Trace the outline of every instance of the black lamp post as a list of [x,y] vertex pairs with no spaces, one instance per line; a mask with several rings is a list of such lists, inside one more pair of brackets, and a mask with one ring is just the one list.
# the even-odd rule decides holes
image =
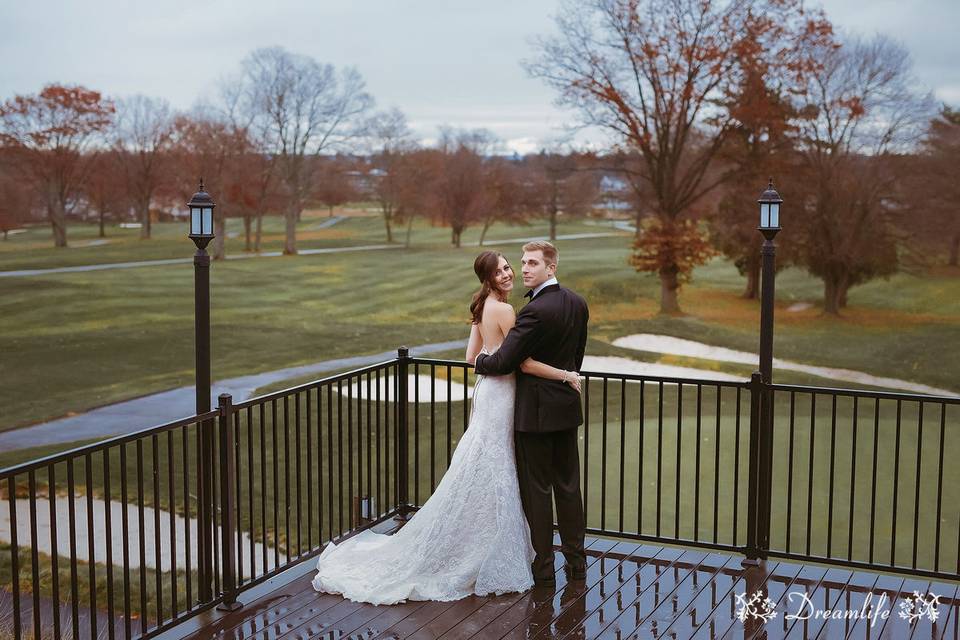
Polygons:
[[777,234],[781,229],[779,222],[780,206],[783,200],[774,188],[771,179],[766,190],[762,193],[758,201],[760,205],[760,223],[758,230],[765,236],[761,251],[762,259],[760,358],[760,370],[763,382],[767,384],[772,382],[773,326],[775,289],[775,258],[776,246],[773,241]]
[[780,206],[783,201],[773,186],[772,179],[758,201],[760,208],[760,223],[758,229],[765,238],[761,250],[762,260],[760,348],[759,359],[759,372],[753,374],[751,381],[751,429],[748,516],[747,564],[756,564],[766,558],[769,547],[771,508],[771,467],[773,432],[773,407],[772,372],[774,302],[775,294],[775,249],[774,238],[780,230]]
[[[211,411],[210,302],[210,257],[205,248],[214,237],[213,228],[213,211],[215,204],[212,198],[205,190],[201,178],[198,192],[194,194],[189,203],[190,219],[189,236],[198,248],[194,258],[195,294],[195,338],[196,414],[203,414]],[[201,531],[198,563],[199,573],[199,596],[203,602],[212,599],[213,581],[213,420],[207,420],[200,424],[201,435],[198,462],[198,476],[199,492],[198,518]]]

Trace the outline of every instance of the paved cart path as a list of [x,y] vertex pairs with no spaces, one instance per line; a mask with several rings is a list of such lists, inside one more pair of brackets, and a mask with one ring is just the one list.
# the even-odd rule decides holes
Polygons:
[[[189,386],[149,395],[95,409],[85,413],[0,433],[0,450],[8,451],[30,447],[88,440],[131,432],[195,414],[195,387]],[[216,397],[223,392],[231,394],[235,403],[249,399],[256,389],[270,384],[304,376],[346,369],[357,368],[396,358],[396,350],[371,355],[342,358],[233,378],[214,382],[212,392],[212,406],[216,407]],[[411,354],[422,355],[466,347],[466,339],[411,347]]]

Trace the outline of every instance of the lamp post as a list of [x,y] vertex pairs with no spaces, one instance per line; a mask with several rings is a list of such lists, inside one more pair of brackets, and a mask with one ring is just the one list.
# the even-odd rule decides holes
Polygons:
[[[213,228],[213,211],[215,204],[212,198],[205,190],[201,178],[198,192],[194,194],[187,206],[190,212],[189,236],[198,249],[194,257],[195,308],[195,338],[196,414],[203,414],[211,411],[210,320],[210,257],[205,248],[214,237]],[[200,447],[197,473],[199,488],[198,518],[201,531],[198,562],[199,574],[199,594],[201,601],[210,601],[213,593],[213,528],[214,524],[213,503],[213,420],[207,420],[200,424]]]
[[760,223],[758,230],[762,233],[764,240],[761,251],[762,256],[760,358],[760,370],[763,382],[770,385],[772,378],[773,328],[775,287],[775,258],[776,246],[773,239],[781,229],[779,222],[780,206],[783,200],[774,188],[771,178],[767,187],[758,200],[760,207]]
[[766,559],[769,548],[771,509],[771,482],[773,430],[773,404],[772,373],[774,300],[775,296],[775,249],[774,239],[780,230],[780,206],[783,201],[773,186],[772,178],[758,200],[760,207],[760,222],[758,229],[765,238],[760,252],[762,257],[761,282],[761,312],[759,370],[751,378],[750,487],[749,491],[747,557],[745,564],[755,564]]

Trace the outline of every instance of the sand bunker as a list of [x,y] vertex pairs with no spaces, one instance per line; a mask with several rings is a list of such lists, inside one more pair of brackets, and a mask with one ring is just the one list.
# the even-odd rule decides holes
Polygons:
[[[636,334],[616,339],[612,342],[614,346],[655,353],[686,356],[718,361],[758,366],[759,358],[757,354],[704,344],[694,341],[668,336],[652,334]],[[926,394],[953,396],[959,395],[954,391],[943,389],[899,379],[875,376],[862,372],[846,369],[810,365],[774,358],[772,366],[776,369],[794,371],[826,378],[834,381],[851,382],[859,384]]]

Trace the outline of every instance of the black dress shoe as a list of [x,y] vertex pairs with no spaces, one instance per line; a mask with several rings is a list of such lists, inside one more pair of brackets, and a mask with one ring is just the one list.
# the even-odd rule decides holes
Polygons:
[[586,579],[586,566],[577,566],[565,565],[564,568],[568,580],[576,580],[581,581]]

